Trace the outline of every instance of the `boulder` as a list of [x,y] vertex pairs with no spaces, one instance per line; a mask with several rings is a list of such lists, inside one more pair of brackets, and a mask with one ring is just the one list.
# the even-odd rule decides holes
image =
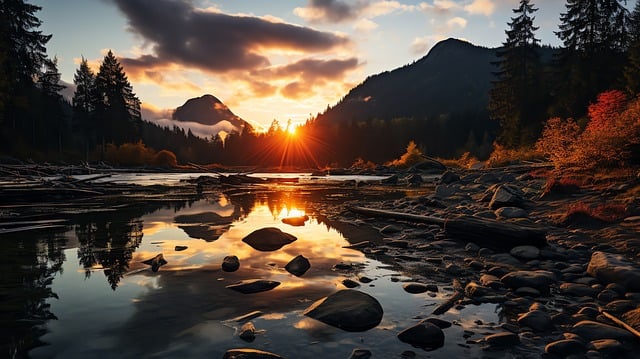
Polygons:
[[294,275],[299,277],[303,275],[310,267],[310,263],[308,259],[301,255],[294,257],[286,266],[285,264],[285,269],[290,273]]
[[242,241],[259,251],[274,251],[279,249],[285,245],[289,244],[297,240],[295,236],[281,231],[280,229],[273,227],[268,227],[260,229],[254,231],[242,239]]
[[228,272],[233,272],[239,269],[240,264],[237,256],[225,256],[223,260],[221,267],[223,271]]
[[239,337],[244,340],[248,342],[252,342],[255,340],[256,330],[255,325],[251,322],[245,322],[240,329],[239,333]]
[[422,322],[400,332],[397,336],[399,340],[414,346],[431,350],[439,348],[443,346],[445,337],[441,328],[429,322]]
[[356,290],[348,289],[344,289],[317,301],[305,310],[303,314],[312,318],[347,331],[354,332],[366,331],[375,327],[381,322],[383,314],[383,310],[379,302],[371,296],[365,293]]
[[522,207],[524,202],[523,198],[519,195],[517,190],[512,187],[505,185],[499,185],[495,191],[490,201],[489,206],[491,209],[495,210],[502,207]]
[[571,332],[572,332],[589,341],[604,339],[614,339],[622,342],[626,342],[634,340],[636,336],[625,330],[620,328],[594,321],[585,320],[579,322],[572,327]]
[[593,288],[589,285],[576,283],[570,283],[562,283],[559,287],[559,291],[563,294],[575,297],[583,297],[587,296],[590,297],[594,297],[598,292],[598,290]]
[[245,348],[241,348],[239,349],[231,349],[227,350],[223,356],[223,359],[284,359],[282,356],[261,350]]
[[542,310],[533,310],[519,316],[517,321],[520,326],[524,326],[528,327],[532,329],[536,332],[543,332],[552,329],[554,326],[550,315]]
[[261,292],[270,290],[280,285],[280,282],[274,281],[265,280],[257,279],[252,280],[245,280],[238,283],[226,286],[226,288],[234,290],[240,292],[244,294],[249,294]]
[[562,358],[567,357],[571,355],[576,355],[583,354],[586,350],[585,345],[578,340],[574,339],[563,339],[547,344],[545,347],[545,353],[550,354],[556,355]]
[[622,285],[629,291],[640,292],[640,270],[623,257],[623,256],[600,251],[596,251],[592,255],[587,268],[587,273],[604,284],[615,283]]
[[437,286],[433,284],[427,285],[428,284],[416,283],[407,283],[403,285],[403,289],[407,292],[412,294],[416,294],[423,293],[429,291],[437,292],[438,290]]
[[491,347],[498,348],[502,348],[511,347],[520,344],[520,339],[518,335],[514,333],[510,332],[499,332],[501,333],[492,334],[485,337],[485,342]]

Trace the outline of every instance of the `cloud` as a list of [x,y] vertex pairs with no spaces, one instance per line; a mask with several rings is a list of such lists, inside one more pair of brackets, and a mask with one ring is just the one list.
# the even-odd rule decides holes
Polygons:
[[464,6],[464,10],[471,14],[478,14],[488,16],[492,15],[495,10],[494,0],[474,0],[469,4]]
[[153,105],[146,103],[142,103],[141,110],[142,118],[147,121],[162,127],[167,127],[172,128],[176,126],[182,129],[186,132],[190,129],[194,135],[203,138],[209,138],[213,135],[217,134],[222,131],[227,133],[238,132],[241,130],[228,121],[224,120],[219,122],[214,125],[207,125],[195,122],[185,121],[176,121],[171,119],[172,117],[173,110],[165,109],[161,109]]
[[467,20],[463,18],[459,17],[455,17],[451,19],[450,19],[446,22],[447,26],[451,29],[460,28],[458,29],[463,29],[465,28],[467,24]]
[[294,14],[304,19],[308,22],[316,24],[325,23],[339,23],[372,18],[385,15],[398,11],[412,11],[418,8],[416,6],[403,4],[397,1],[376,1],[372,2],[368,0],[345,1],[335,0],[309,0],[307,7],[299,7],[294,9]]
[[151,45],[153,54],[142,55],[136,58],[123,60],[131,72],[133,68],[141,69],[170,64],[180,64],[215,73],[251,69],[271,65],[266,52],[276,50],[284,50],[303,53],[328,51],[349,44],[349,39],[344,36],[286,23],[252,16],[228,15],[215,10],[204,10],[195,8],[192,2],[187,0],[112,0],[127,18],[130,31],[138,35]]

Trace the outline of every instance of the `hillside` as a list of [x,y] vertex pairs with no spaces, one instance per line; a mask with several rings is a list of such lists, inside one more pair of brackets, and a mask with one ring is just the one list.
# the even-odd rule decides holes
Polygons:
[[203,125],[220,127],[228,132],[240,132],[251,127],[248,123],[236,115],[223,103],[213,95],[207,94],[200,97],[187,100],[184,104],[176,109],[172,115],[173,121],[186,122],[194,122]]

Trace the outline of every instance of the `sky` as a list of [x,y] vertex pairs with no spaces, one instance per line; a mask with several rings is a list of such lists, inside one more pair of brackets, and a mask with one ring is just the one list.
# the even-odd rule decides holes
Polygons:
[[[143,118],[168,125],[172,110],[191,98],[211,94],[220,99],[237,115],[258,127],[267,128],[272,121],[300,123],[334,105],[354,87],[372,75],[411,63],[426,55],[437,42],[452,37],[486,47],[498,47],[505,39],[505,31],[519,0],[428,0],[424,1],[350,0],[227,0],[32,0],[27,2],[43,7],[37,15],[43,22],[40,30],[53,36],[47,47],[48,56],[56,56],[63,81],[70,83],[82,57],[86,58],[96,72],[106,52],[111,49],[122,64],[135,92],[142,102]],[[540,28],[536,33],[542,44],[561,45],[554,33],[558,28],[560,14],[566,9],[562,0],[533,0],[538,9],[534,24]],[[636,0],[629,0],[626,6],[632,10]]]

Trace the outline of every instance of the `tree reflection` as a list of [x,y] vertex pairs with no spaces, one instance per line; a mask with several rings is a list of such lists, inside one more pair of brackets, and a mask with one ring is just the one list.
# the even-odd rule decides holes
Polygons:
[[21,235],[3,236],[0,241],[0,298],[0,325],[4,333],[0,338],[0,356],[11,358],[27,357],[27,352],[31,349],[45,344],[39,338],[47,332],[44,326],[49,319],[57,319],[50,309],[49,298],[59,298],[56,294],[52,292],[51,287],[55,274],[62,271],[62,264],[65,259],[62,250],[66,241],[64,237],[49,232],[38,237]]

